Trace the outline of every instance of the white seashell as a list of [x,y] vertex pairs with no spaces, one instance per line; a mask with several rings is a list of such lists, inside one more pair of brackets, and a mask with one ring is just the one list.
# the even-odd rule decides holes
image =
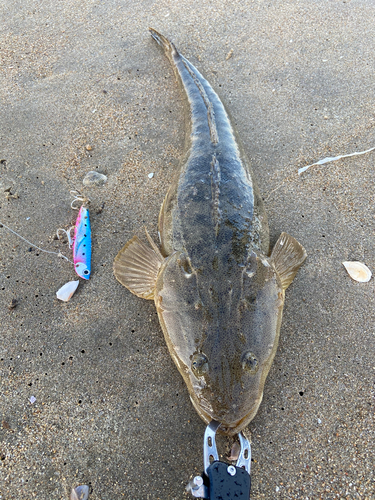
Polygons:
[[79,284],[79,280],[76,281],[71,281],[62,286],[56,293],[57,298],[60,300],[68,302],[75,292]]
[[78,486],[71,491],[70,500],[87,500],[89,495],[89,486],[87,485],[80,485],[82,486]]
[[107,181],[107,176],[98,172],[94,171],[89,171],[86,175],[83,180],[83,184],[86,186],[100,186],[104,185]]
[[364,264],[360,262],[356,261],[347,261],[342,262],[351,278],[358,282],[368,282],[371,278],[372,274],[369,268]]

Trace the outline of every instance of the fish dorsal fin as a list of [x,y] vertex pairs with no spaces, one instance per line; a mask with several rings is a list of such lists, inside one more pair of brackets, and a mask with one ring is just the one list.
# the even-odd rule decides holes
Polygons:
[[154,297],[154,289],[160,266],[164,260],[159,251],[158,253],[153,249],[144,244],[136,235],[131,240],[127,242],[117,255],[115,259],[113,268],[116,279],[129,290],[134,294],[142,298],[152,300]]
[[304,248],[296,239],[284,232],[281,234],[274,247],[270,257],[273,262],[282,283],[282,286],[285,291],[290,284],[291,284],[298,270],[306,258],[307,254]]

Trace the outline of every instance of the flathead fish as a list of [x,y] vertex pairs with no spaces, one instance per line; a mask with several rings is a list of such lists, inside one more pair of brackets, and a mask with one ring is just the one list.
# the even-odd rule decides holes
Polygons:
[[115,257],[114,272],[117,279],[133,293],[142,298],[154,300],[164,335],[171,355],[188,388],[193,405],[206,424],[215,419],[221,423],[220,431],[231,435],[239,432],[253,419],[261,403],[265,381],[277,349],[284,301],[284,293],[306,257],[305,249],[291,236],[282,232],[269,257],[269,233],[267,220],[262,201],[246,156],[237,139],[223,104],[211,86],[193,65],[179,53],[174,44],[151,28],[151,35],[163,49],[173,68],[186,97],[186,152],[163,202],[159,217],[161,251],[148,235],[150,246],[145,244],[135,235]]

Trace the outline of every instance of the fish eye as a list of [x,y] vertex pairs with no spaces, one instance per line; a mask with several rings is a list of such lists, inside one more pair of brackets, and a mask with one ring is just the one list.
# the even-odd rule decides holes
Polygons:
[[197,376],[201,376],[208,371],[208,358],[202,353],[197,353],[192,356],[191,367],[193,371]]
[[242,368],[250,374],[253,375],[258,371],[259,367],[259,363],[254,354],[250,352],[246,352],[242,357]]
[[185,274],[186,277],[190,277],[193,271],[192,270],[189,260],[186,256],[185,254],[182,254],[178,260],[178,263],[181,269]]
[[85,269],[87,270],[84,270],[83,274],[88,275],[89,274],[89,270]]

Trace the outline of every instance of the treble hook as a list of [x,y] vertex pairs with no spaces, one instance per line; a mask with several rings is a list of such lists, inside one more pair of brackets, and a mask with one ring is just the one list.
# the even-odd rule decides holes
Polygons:
[[83,195],[77,190],[72,190],[71,189],[70,194],[74,198],[71,203],[71,208],[75,210],[79,210],[79,207],[74,206],[75,203],[78,202],[85,206],[89,204],[91,200],[87,197]]
[[75,226],[71,226],[67,231],[61,228],[58,229],[56,234],[58,239],[60,240],[60,237],[59,232],[64,232],[68,240],[70,250],[71,249],[73,245],[73,240],[71,236],[71,231],[75,229]]

